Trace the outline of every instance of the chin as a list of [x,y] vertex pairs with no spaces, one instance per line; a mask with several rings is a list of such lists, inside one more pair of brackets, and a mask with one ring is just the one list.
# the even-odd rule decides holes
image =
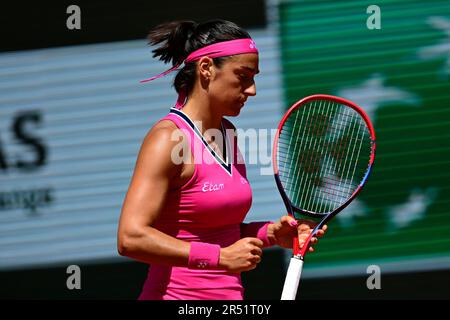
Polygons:
[[241,111],[240,109],[236,110],[231,111],[224,116],[226,116],[235,117],[239,115]]

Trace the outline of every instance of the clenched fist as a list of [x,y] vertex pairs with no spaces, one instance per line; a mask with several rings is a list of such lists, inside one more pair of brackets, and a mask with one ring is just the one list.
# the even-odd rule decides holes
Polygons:
[[257,238],[248,237],[241,239],[229,246],[221,249],[219,263],[219,267],[233,273],[238,273],[255,269],[257,265],[261,260],[263,242]]

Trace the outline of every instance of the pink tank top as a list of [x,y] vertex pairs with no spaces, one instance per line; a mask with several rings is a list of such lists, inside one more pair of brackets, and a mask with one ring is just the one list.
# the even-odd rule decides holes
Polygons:
[[[180,189],[169,192],[168,197],[160,216],[153,226],[159,230],[184,241],[197,241],[218,244],[222,247],[229,246],[240,239],[240,226],[251,206],[252,198],[251,189],[246,176],[246,171],[242,156],[237,146],[237,139],[227,134],[226,139],[226,159],[221,159],[211,148],[204,139],[196,125],[180,110],[172,108],[169,114],[161,120],[170,120],[183,131],[190,144],[195,163],[195,168],[192,178],[184,185]],[[226,300],[231,299],[236,300],[243,299],[243,288],[241,282],[240,274],[229,273],[223,270],[205,270],[189,269],[185,267],[154,265],[150,267],[144,287],[139,299],[200,299],[204,300],[221,299]],[[224,132],[234,128],[225,118],[222,122]]]

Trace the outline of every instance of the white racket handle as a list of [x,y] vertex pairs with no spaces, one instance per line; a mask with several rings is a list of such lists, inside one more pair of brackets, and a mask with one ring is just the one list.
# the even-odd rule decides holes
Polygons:
[[290,261],[282,293],[281,300],[295,300],[300,279],[303,266],[303,259],[296,257],[291,257]]

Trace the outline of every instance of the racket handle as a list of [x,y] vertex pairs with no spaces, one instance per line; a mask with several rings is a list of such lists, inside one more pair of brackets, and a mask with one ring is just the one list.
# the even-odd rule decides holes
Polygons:
[[281,300],[295,300],[300,279],[303,266],[303,259],[295,256],[291,258],[286,277],[282,293]]

